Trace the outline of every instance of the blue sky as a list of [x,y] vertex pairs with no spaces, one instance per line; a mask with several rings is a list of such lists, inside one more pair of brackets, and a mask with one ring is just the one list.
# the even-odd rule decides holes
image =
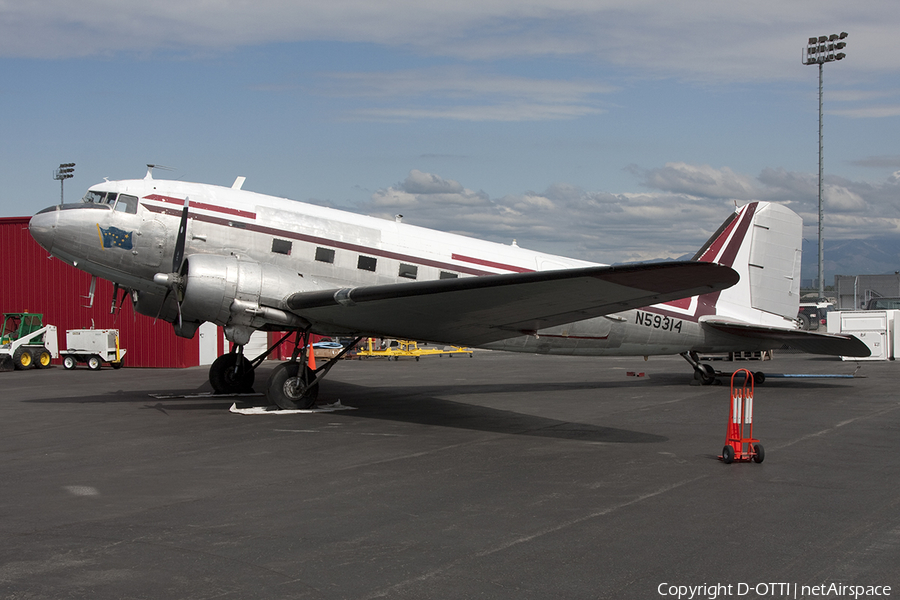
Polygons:
[[851,6],[833,0],[778,2],[587,0],[462,0],[446,7],[402,0],[207,2],[188,0],[141,3],[124,0],[0,2],[1,216],[27,215],[58,201],[60,184],[51,177],[59,162],[77,162],[75,178],[66,182],[66,201],[76,201],[88,186],[104,179],[142,178],[149,162],[173,167],[155,176],[230,185],[237,175],[247,176],[246,189],[388,217],[402,212],[404,221],[601,262],[680,256],[697,248],[736,204],[756,199],[783,202],[804,216],[806,238],[816,238],[817,68],[800,64],[801,50],[810,36],[848,31],[847,59],[825,66],[826,240],[900,236],[900,65],[893,43],[900,26],[900,4],[893,0],[862,1]]

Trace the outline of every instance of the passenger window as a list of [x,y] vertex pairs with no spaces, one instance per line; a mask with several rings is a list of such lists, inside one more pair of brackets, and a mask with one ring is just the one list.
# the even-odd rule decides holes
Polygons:
[[363,270],[374,272],[376,271],[377,259],[370,257],[360,255],[358,259],[358,269]]
[[444,271],[441,271],[440,274],[439,278],[442,279],[449,279],[458,278],[458,274]]
[[400,278],[417,279],[417,266],[413,265],[405,264],[401,264],[399,268],[399,272],[398,274]]
[[130,214],[137,214],[138,197],[125,194],[121,194],[118,198],[118,202],[115,205],[115,211],[124,212]]
[[292,247],[292,243],[291,241],[274,238],[272,245],[272,252],[287,255],[291,254]]
[[335,258],[335,250],[321,247],[316,247],[315,259],[316,261],[328,263],[333,265]]

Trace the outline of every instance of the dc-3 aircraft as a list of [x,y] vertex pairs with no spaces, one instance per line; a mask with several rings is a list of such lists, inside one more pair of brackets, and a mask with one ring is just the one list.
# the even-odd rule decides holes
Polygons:
[[138,313],[173,323],[176,335],[191,338],[205,320],[221,326],[234,349],[213,362],[208,377],[218,393],[246,391],[254,384],[254,370],[273,349],[251,361],[242,354],[254,330],[287,331],[278,344],[294,341],[292,359],[275,368],[264,387],[268,401],[288,410],[313,406],[320,382],[337,359],[315,368],[300,357],[311,335],[388,337],[520,352],[583,356],[681,354],[704,384],[714,382],[715,370],[698,360],[698,352],[757,351],[784,344],[815,354],[868,356],[868,347],[855,337],[806,331],[797,329],[802,221],[796,213],[776,203],[752,202],[731,214],[691,261],[606,266],[505,245],[241,190],[245,178],[240,177],[229,187],[153,179],[151,165],[144,179],[103,182],[89,188],[81,203],[56,205],[40,211],[30,220],[30,233],[50,254],[77,268],[115,283],[115,296],[129,294]]

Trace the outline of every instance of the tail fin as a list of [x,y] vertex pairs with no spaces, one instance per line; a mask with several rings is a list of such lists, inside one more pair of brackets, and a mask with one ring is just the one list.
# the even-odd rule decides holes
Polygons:
[[755,202],[746,205],[730,216],[695,256],[694,260],[717,263],[729,266],[738,272],[742,279],[734,286],[703,299],[715,306],[716,315],[756,324],[785,326],[785,320],[796,319],[799,305],[800,266],[802,234],[802,219],[793,211],[781,205],[764,202]]

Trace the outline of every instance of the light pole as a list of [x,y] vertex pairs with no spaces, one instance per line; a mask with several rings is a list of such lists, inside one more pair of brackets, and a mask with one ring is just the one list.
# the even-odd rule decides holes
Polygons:
[[818,65],[819,85],[818,89],[819,111],[818,189],[818,291],[819,301],[824,300],[824,254],[823,231],[823,65],[827,62],[831,62],[844,59],[846,54],[840,51],[847,45],[844,41],[848,36],[847,31],[840,34],[833,34],[826,36],[810,37],[802,58],[803,65]]
[[54,179],[59,180],[61,187],[61,198],[60,207],[64,202],[64,196],[63,181],[74,176],[74,169],[75,163],[63,163],[54,171]]

